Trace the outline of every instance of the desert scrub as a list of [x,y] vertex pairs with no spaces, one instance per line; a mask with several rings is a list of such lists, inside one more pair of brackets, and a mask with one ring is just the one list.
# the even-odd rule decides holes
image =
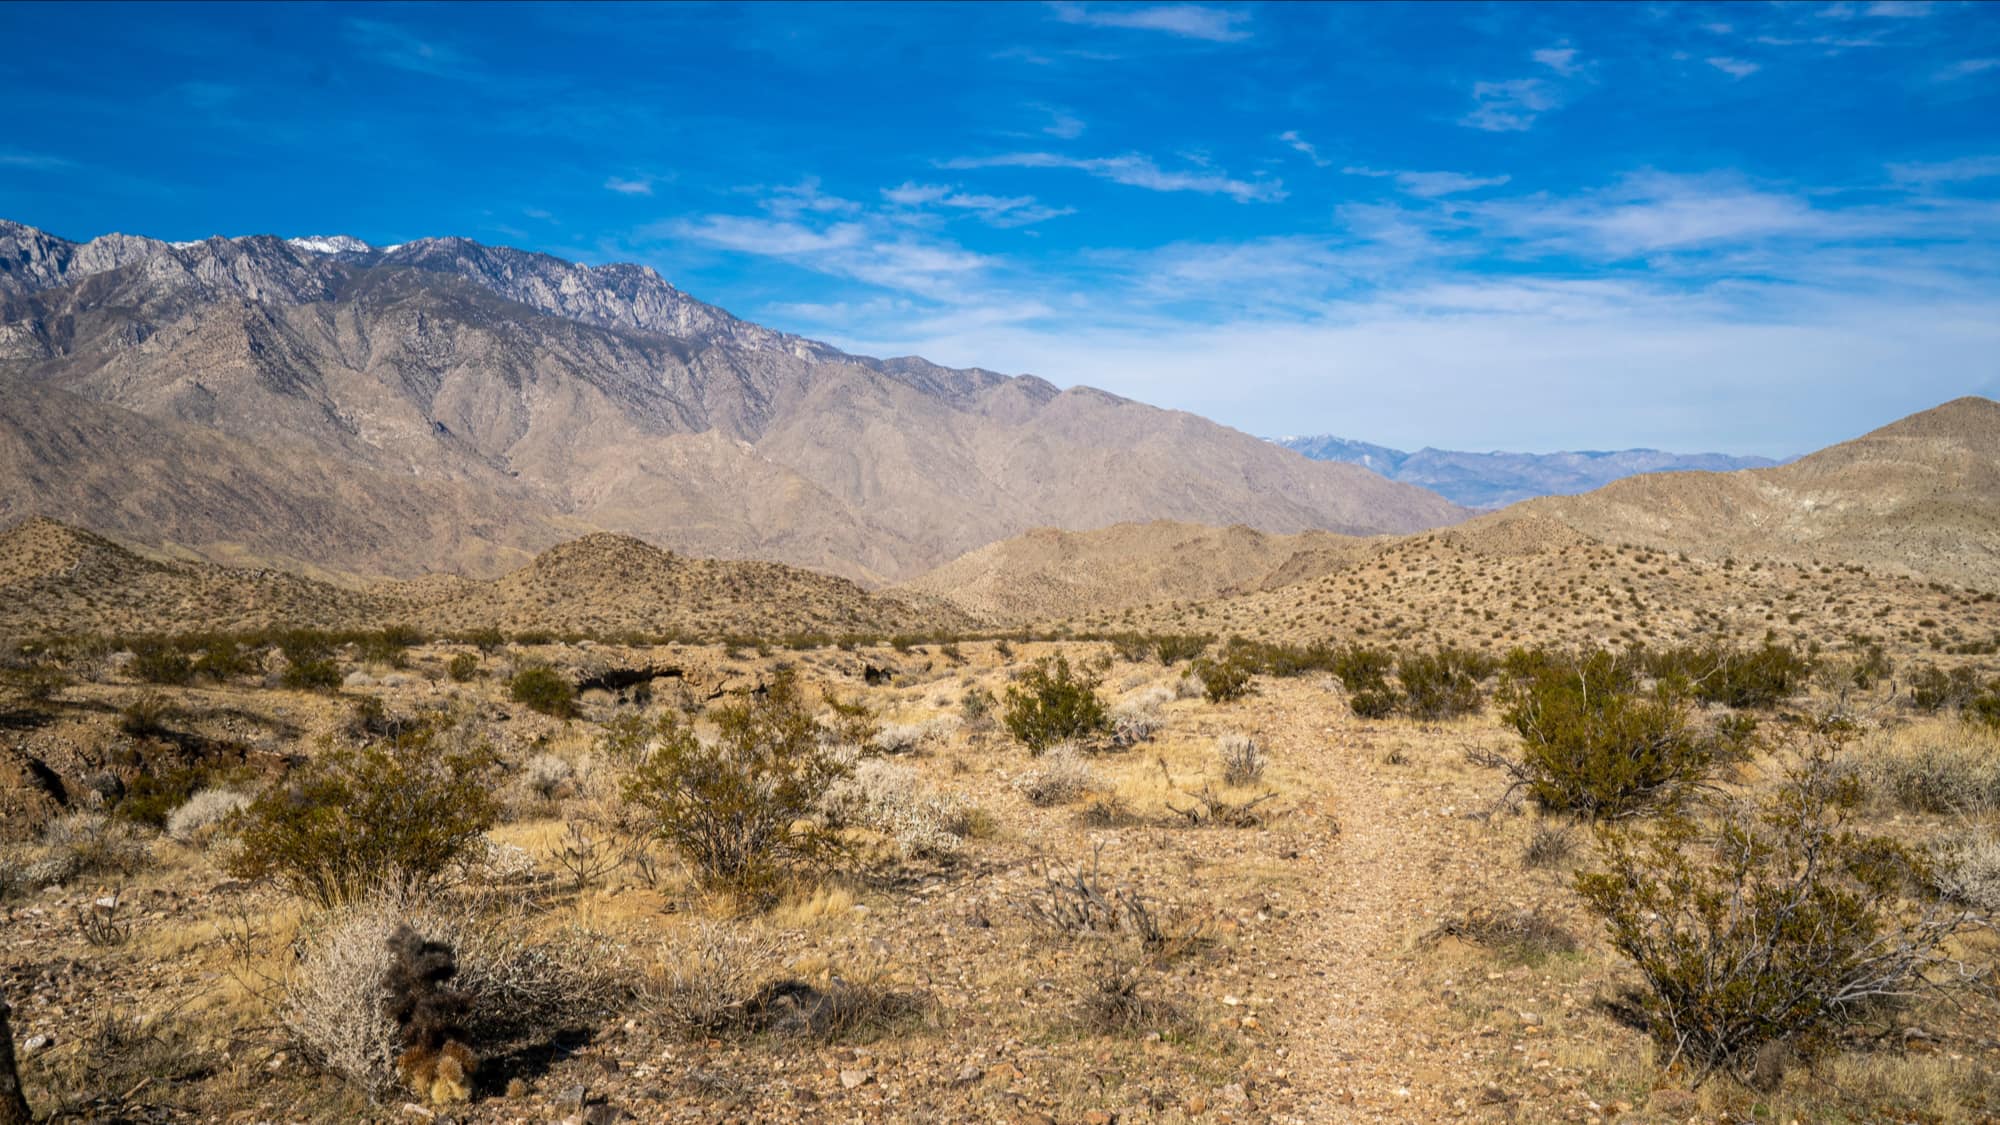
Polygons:
[[1993,917],[2000,917],[2000,829],[1967,826],[1959,828],[1931,841],[1927,848],[1933,884],[1940,894]]
[[908,766],[876,759],[863,759],[856,763],[850,776],[839,781],[828,791],[824,804],[829,825],[855,824],[880,832],[891,839],[904,858],[945,859],[957,854],[975,824],[975,810],[961,798],[932,789]]
[[1206,635],[1160,635],[1153,640],[1155,654],[1161,665],[1170,666],[1200,657],[1213,642],[1214,638]]
[[667,712],[654,721],[648,754],[625,785],[626,799],[646,812],[653,831],[689,863],[701,884],[768,898],[791,870],[829,858],[838,849],[835,835],[812,819],[832,787],[850,771],[804,704],[792,676],[782,673],[763,695],[719,708],[713,717],[718,733],[713,743],[705,743],[677,716]]
[[134,644],[130,671],[135,678],[145,683],[168,686],[186,686],[192,682],[195,670],[193,659],[177,646],[162,640],[145,640]]
[[1882,797],[1906,811],[1922,813],[1982,813],[2000,809],[2000,733],[1963,720],[1939,719],[1916,724],[1871,741],[1857,758],[1862,775]]
[[477,851],[498,813],[489,776],[492,757],[485,749],[460,746],[453,730],[442,722],[412,726],[395,739],[358,749],[335,749],[315,758],[285,782],[262,793],[244,812],[239,848],[229,862],[231,872],[243,878],[272,878],[290,891],[322,906],[353,900],[386,884],[429,885],[439,883]]
[[1012,786],[1034,806],[1043,807],[1071,803],[1080,799],[1097,788],[1097,781],[1080,748],[1073,742],[1056,743],[1042,754],[1036,765],[1013,779]]
[[1930,878],[1925,861],[1892,840],[1860,834],[1850,821],[1863,793],[1854,776],[1835,769],[1825,746],[1836,735],[1822,730],[1778,791],[1757,808],[1725,804],[1704,820],[1694,808],[1672,810],[1650,827],[1613,828],[1600,833],[1601,869],[1578,875],[1577,887],[1588,907],[1603,919],[1610,944],[1634,964],[1645,983],[1642,1004],[1649,1030],[1667,1060],[1688,1062],[1699,1080],[1720,1069],[1740,1073],[1761,1047],[1778,1042],[1806,1057],[1831,1045],[1840,1032],[1919,994],[1976,982],[1957,958],[1956,942],[1975,920],[1971,913],[1921,893]]
[[35,887],[67,882],[79,878],[122,878],[131,876],[145,865],[149,856],[147,837],[130,823],[93,812],[75,812],[50,821],[41,832],[41,856],[27,865],[23,881]]
[[1100,682],[1093,674],[1073,670],[1065,655],[1059,653],[1037,661],[1021,675],[1020,682],[1007,689],[1003,723],[1011,735],[1037,755],[1057,743],[1089,738],[1107,730],[1110,721],[1106,708],[1096,690]]
[[392,976],[397,954],[390,941],[404,925],[420,938],[449,948],[457,966],[449,984],[467,999],[460,1023],[472,1049],[490,1056],[505,1048],[541,1040],[608,1011],[621,989],[622,968],[612,943],[577,929],[536,938],[531,911],[517,901],[499,897],[439,896],[390,888],[356,902],[309,916],[295,945],[298,955],[281,982],[277,1004],[278,1022],[307,1060],[377,1098],[389,1098],[403,1086],[396,1063],[404,1048],[392,1010]]
[[180,843],[200,843],[215,835],[230,817],[251,805],[251,798],[242,792],[224,788],[213,788],[197,791],[166,818],[166,830],[169,837]]
[[1166,689],[1154,688],[1119,703],[1109,713],[1113,745],[1122,748],[1129,748],[1152,740],[1162,726],[1161,706],[1172,698],[1172,693]]
[[456,654],[448,661],[446,670],[449,678],[456,683],[468,683],[479,675],[480,659],[472,653],[462,652]]
[[1496,668],[1494,662],[1482,654],[1462,649],[1442,648],[1430,653],[1408,653],[1398,659],[1396,669],[1401,688],[1399,708],[1410,717],[1428,722],[1476,714],[1484,704],[1480,683],[1491,676]]
[[537,664],[522,668],[512,677],[509,687],[511,699],[537,712],[559,718],[570,718],[576,715],[575,687],[568,679],[551,667]]
[[1684,701],[1669,682],[1645,694],[1631,688],[1626,670],[1613,654],[1598,652],[1569,663],[1552,661],[1534,668],[1511,688],[1512,698],[1504,718],[1522,738],[1521,759],[1509,767],[1534,800],[1545,809],[1597,819],[1619,818],[1680,797],[1705,780],[1713,761],[1713,745],[1692,728]]
[[1238,787],[1253,785],[1262,779],[1266,765],[1266,757],[1253,737],[1238,733],[1222,735],[1216,742],[1216,751],[1225,784]]
[[1200,681],[1205,698],[1212,704],[1233,701],[1252,693],[1252,672],[1250,666],[1231,650],[1220,659],[1198,658],[1191,664],[1191,672]]

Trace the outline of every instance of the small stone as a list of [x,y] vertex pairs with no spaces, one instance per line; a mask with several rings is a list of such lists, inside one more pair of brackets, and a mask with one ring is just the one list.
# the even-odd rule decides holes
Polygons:
[[1186,1108],[1189,1116],[1198,1116],[1206,1112],[1208,1105],[1207,1098],[1202,1094],[1198,1093],[1191,1096],[1188,1100]]
[[1698,1098],[1687,1091],[1671,1088],[1663,1088],[1654,1091],[1649,1098],[1646,1107],[1648,1114],[1682,1120],[1699,1111],[1700,1105]]
[[1105,1110],[1094,1110],[1086,1113],[1084,1117],[1085,1125],[1115,1125],[1118,1119],[1116,1114]]
[[433,1111],[423,1106],[413,1103],[403,1103],[399,1108],[399,1112],[409,1117],[422,1121],[434,1120],[436,1115]]
[[45,1034],[37,1034],[23,1041],[21,1045],[23,1052],[30,1055],[37,1054],[48,1049],[53,1046],[55,1041],[52,1035]]
[[564,1107],[582,1107],[587,1097],[587,1088],[579,1082],[563,1090],[556,1099],[556,1105]]
[[1503,1104],[1511,1100],[1505,1090],[1496,1083],[1488,1082],[1482,1088],[1478,1099],[1481,1104]]
[[839,1074],[839,1080],[842,1087],[851,1090],[872,1082],[874,1078],[873,1072],[862,1070],[842,1070]]
[[627,1117],[622,1111],[607,1104],[599,1104],[588,1108],[581,1114],[583,1125],[613,1125]]
[[956,1085],[970,1085],[978,1082],[985,1076],[985,1071],[976,1064],[967,1064],[957,1072],[954,1081]]
[[1232,1083],[1223,1087],[1217,1092],[1218,1102],[1222,1105],[1240,1109],[1249,1106],[1249,1097],[1245,1086],[1240,1083]]

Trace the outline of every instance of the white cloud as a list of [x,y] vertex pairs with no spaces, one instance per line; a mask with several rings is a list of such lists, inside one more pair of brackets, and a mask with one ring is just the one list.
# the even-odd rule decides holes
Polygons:
[[379,63],[412,72],[434,76],[465,77],[467,72],[465,58],[451,47],[423,39],[400,25],[376,20],[354,18],[344,21],[343,34],[348,43],[361,53]]
[[1125,185],[1163,192],[1190,192],[1227,195],[1239,202],[1271,202],[1287,197],[1280,180],[1241,180],[1219,173],[1163,170],[1150,158],[1137,153],[1105,158],[1078,158],[1043,152],[1025,152],[982,157],[964,157],[943,162],[941,167],[958,170],[1000,167],[1055,168],[1072,169]]
[[1737,79],[1741,79],[1757,72],[1762,67],[1758,63],[1725,56],[1715,56],[1706,59],[1707,64]]
[[1556,108],[1562,103],[1555,87],[1540,79],[1527,78],[1494,82],[1478,81],[1473,88],[1474,108],[1459,122],[1470,127],[1492,132],[1526,131],[1531,128],[1540,113]]
[[2000,154],[1961,158],[1942,162],[1890,164],[1887,171],[1897,183],[1924,185],[1966,182],[2000,176]]
[[1899,18],[1926,18],[1933,13],[1935,6],[1930,0],[1876,0],[1865,8],[1865,14],[1874,17]]
[[1937,76],[1942,82],[1966,78],[2000,68],[2000,58],[1976,58],[1961,61],[1941,69]]
[[1086,130],[1086,123],[1079,117],[1065,110],[1044,107],[1051,115],[1052,121],[1041,130],[1046,134],[1062,139],[1074,139],[1081,136]]
[[1307,158],[1318,167],[1328,167],[1332,162],[1320,154],[1315,146],[1303,139],[1297,131],[1289,130],[1279,135],[1278,139]]
[[1250,32],[1241,26],[1249,21],[1245,12],[1191,4],[1090,6],[1080,3],[1058,2],[1051,5],[1058,19],[1065,23],[1090,26],[1157,31],[1180,37],[1220,42],[1240,41],[1250,37]]
[[1388,171],[1359,166],[1351,166],[1343,169],[1344,174],[1368,177],[1394,179],[1400,188],[1409,194],[1425,198],[1434,198],[1504,185],[1512,179],[1504,174],[1493,177],[1477,177],[1449,171]]
[[897,187],[883,190],[882,195],[890,203],[910,209],[940,208],[971,213],[990,225],[1003,228],[1027,226],[1075,213],[1073,208],[1058,208],[1041,205],[1034,196],[1005,197],[962,192],[952,187],[906,183]]
[[853,214],[861,209],[860,203],[821,192],[818,177],[807,177],[796,184],[769,189],[770,193],[761,204],[768,211],[785,219],[807,214]]
[[0,150],[0,167],[18,168],[39,171],[54,171],[74,166],[73,162],[67,159],[50,155],[17,151],[8,151]]
[[620,194],[649,196],[653,194],[653,181],[651,177],[626,178],[613,176],[606,180],[603,186],[607,190]]
[[1531,55],[1534,61],[1549,68],[1565,78],[1581,72],[1582,66],[1577,60],[1580,52],[1575,48],[1566,46],[1538,49]]

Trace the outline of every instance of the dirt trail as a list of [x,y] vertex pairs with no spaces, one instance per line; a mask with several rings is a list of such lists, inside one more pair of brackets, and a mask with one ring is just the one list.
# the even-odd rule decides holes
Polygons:
[[1424,1032],[1427,990],[1417,982],[1412,939],[1430,926],[1446,892],[1439,876],[1466,861],[1465,834],[1423,791],[1380,760],[1382,747],[1359,723],[1329,716],[1326,730],[1294,750],[1311,763],[1322,793],[1323,827],[1315,830],[1316,866],[1327,874],[1311,896],[1311,918],[1301,920],[1301,939],[1294,953],[1296,1015],[1289,1038],[1297,1111],[1279,1121],[1422,1121],[1463,1115],[1476,1106],[1484,1077],[1464,1052]]

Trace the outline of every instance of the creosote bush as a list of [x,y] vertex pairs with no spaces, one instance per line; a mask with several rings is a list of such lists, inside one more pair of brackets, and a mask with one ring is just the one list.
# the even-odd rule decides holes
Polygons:
[[1515,681],[1505,719],[1522,737],[1521,760],[1510,767],[1533,799],[1545,809],[1600,819],[1622,817],[1682,796],[1705,779],[1713,761],[1712,744],[1692,728],[1685,703],[1670,682],[1643,693],[1633,688],[1627,669],[1614,654],[1597,652],[1570,662],[1548,661],[1524,670],[1525,678]]
[[1212,704],[1236,700],[1252,692],[1252,673],[1250,667],[1231,652],[1219,659],[1199,658],[1192,663],[1191,670],[1202,685],[1205,698]]
[[554,669],[544,665],[531,665],[518,671],[510,682],[510,695],[513,700],[541,713],[559,718],[571,718],[576,714],[575,687],[568,679]]
[[466,683],[478,676],[480,665],[479,658],[471,653],[457,653],[447,663],[447,674],[452,681],[458,683]]
[[1400,709],[1411,718],[1434,721],[1477,713],[1483,706],[1481,683],[1495,671],[1495,662],[1480,653],[1454,648],[1442,648],[1430,653],[1407,653],[1397,660],[1397,676],[1401,685]]
[[1059,654],[1036,661],[1006,693],[1006,707],[1003,722],[1010,734],[1037,755],[1056,743],[1090,738],[1110,728],[1110,717],[1096,689],[1100,681],[1088,672],[1073,671],[1065,655]]
[[410,726],[394,739],[357,749],[336,749],[316,757],[284,783],[264,792],[244,811],[239,849],[229,862],[232,873],[245,878],[271,877],[294,893],[322,905],[350,901],[389,883],[423,886],[437,883],[476,850],[498,813],[487,768],[491,760],[486,750],[457,747],[447,724],[435,722]]
[[1631,960],[1645,981],[1643,1008],[1651,1033],[1667,1061],[1685,1060],[1700,1080],[1721,1069],[1740,1074],[1763,1046],[1777,1043],[1806,1058],[1830,1045],[1840,1031],[1919,993],[1973,983],[1957,959],[1956,939],[1975,922],[1971,914],[1921,893],[1932,880],[1925,860],[1886,838],[1863,835],[1850,824],[1862,792],[1857,779],[1834,768],[1827,746],[1837,733],[1821,729],[1782,788],[1759,808],[1722,807],[1707,821],[1688,808],[1671,811],[1650,827],[1608,828],[1599,834],[1603,869],[1579,874],[1576,886],[1590,909],[1604,919],[1612,946]]
[[850,771],[802,700],[793,677],[782,673],[762,695],[720,708],[713,713],[719,736],[707,744],[671,711],[654,720],[648,755],[625,785],[626,798],[650,814],[657,835],[684,857],[704,885],[768,898],[792,869],[824,860],[837,851],[837,837],[813,819],[831,788]]

